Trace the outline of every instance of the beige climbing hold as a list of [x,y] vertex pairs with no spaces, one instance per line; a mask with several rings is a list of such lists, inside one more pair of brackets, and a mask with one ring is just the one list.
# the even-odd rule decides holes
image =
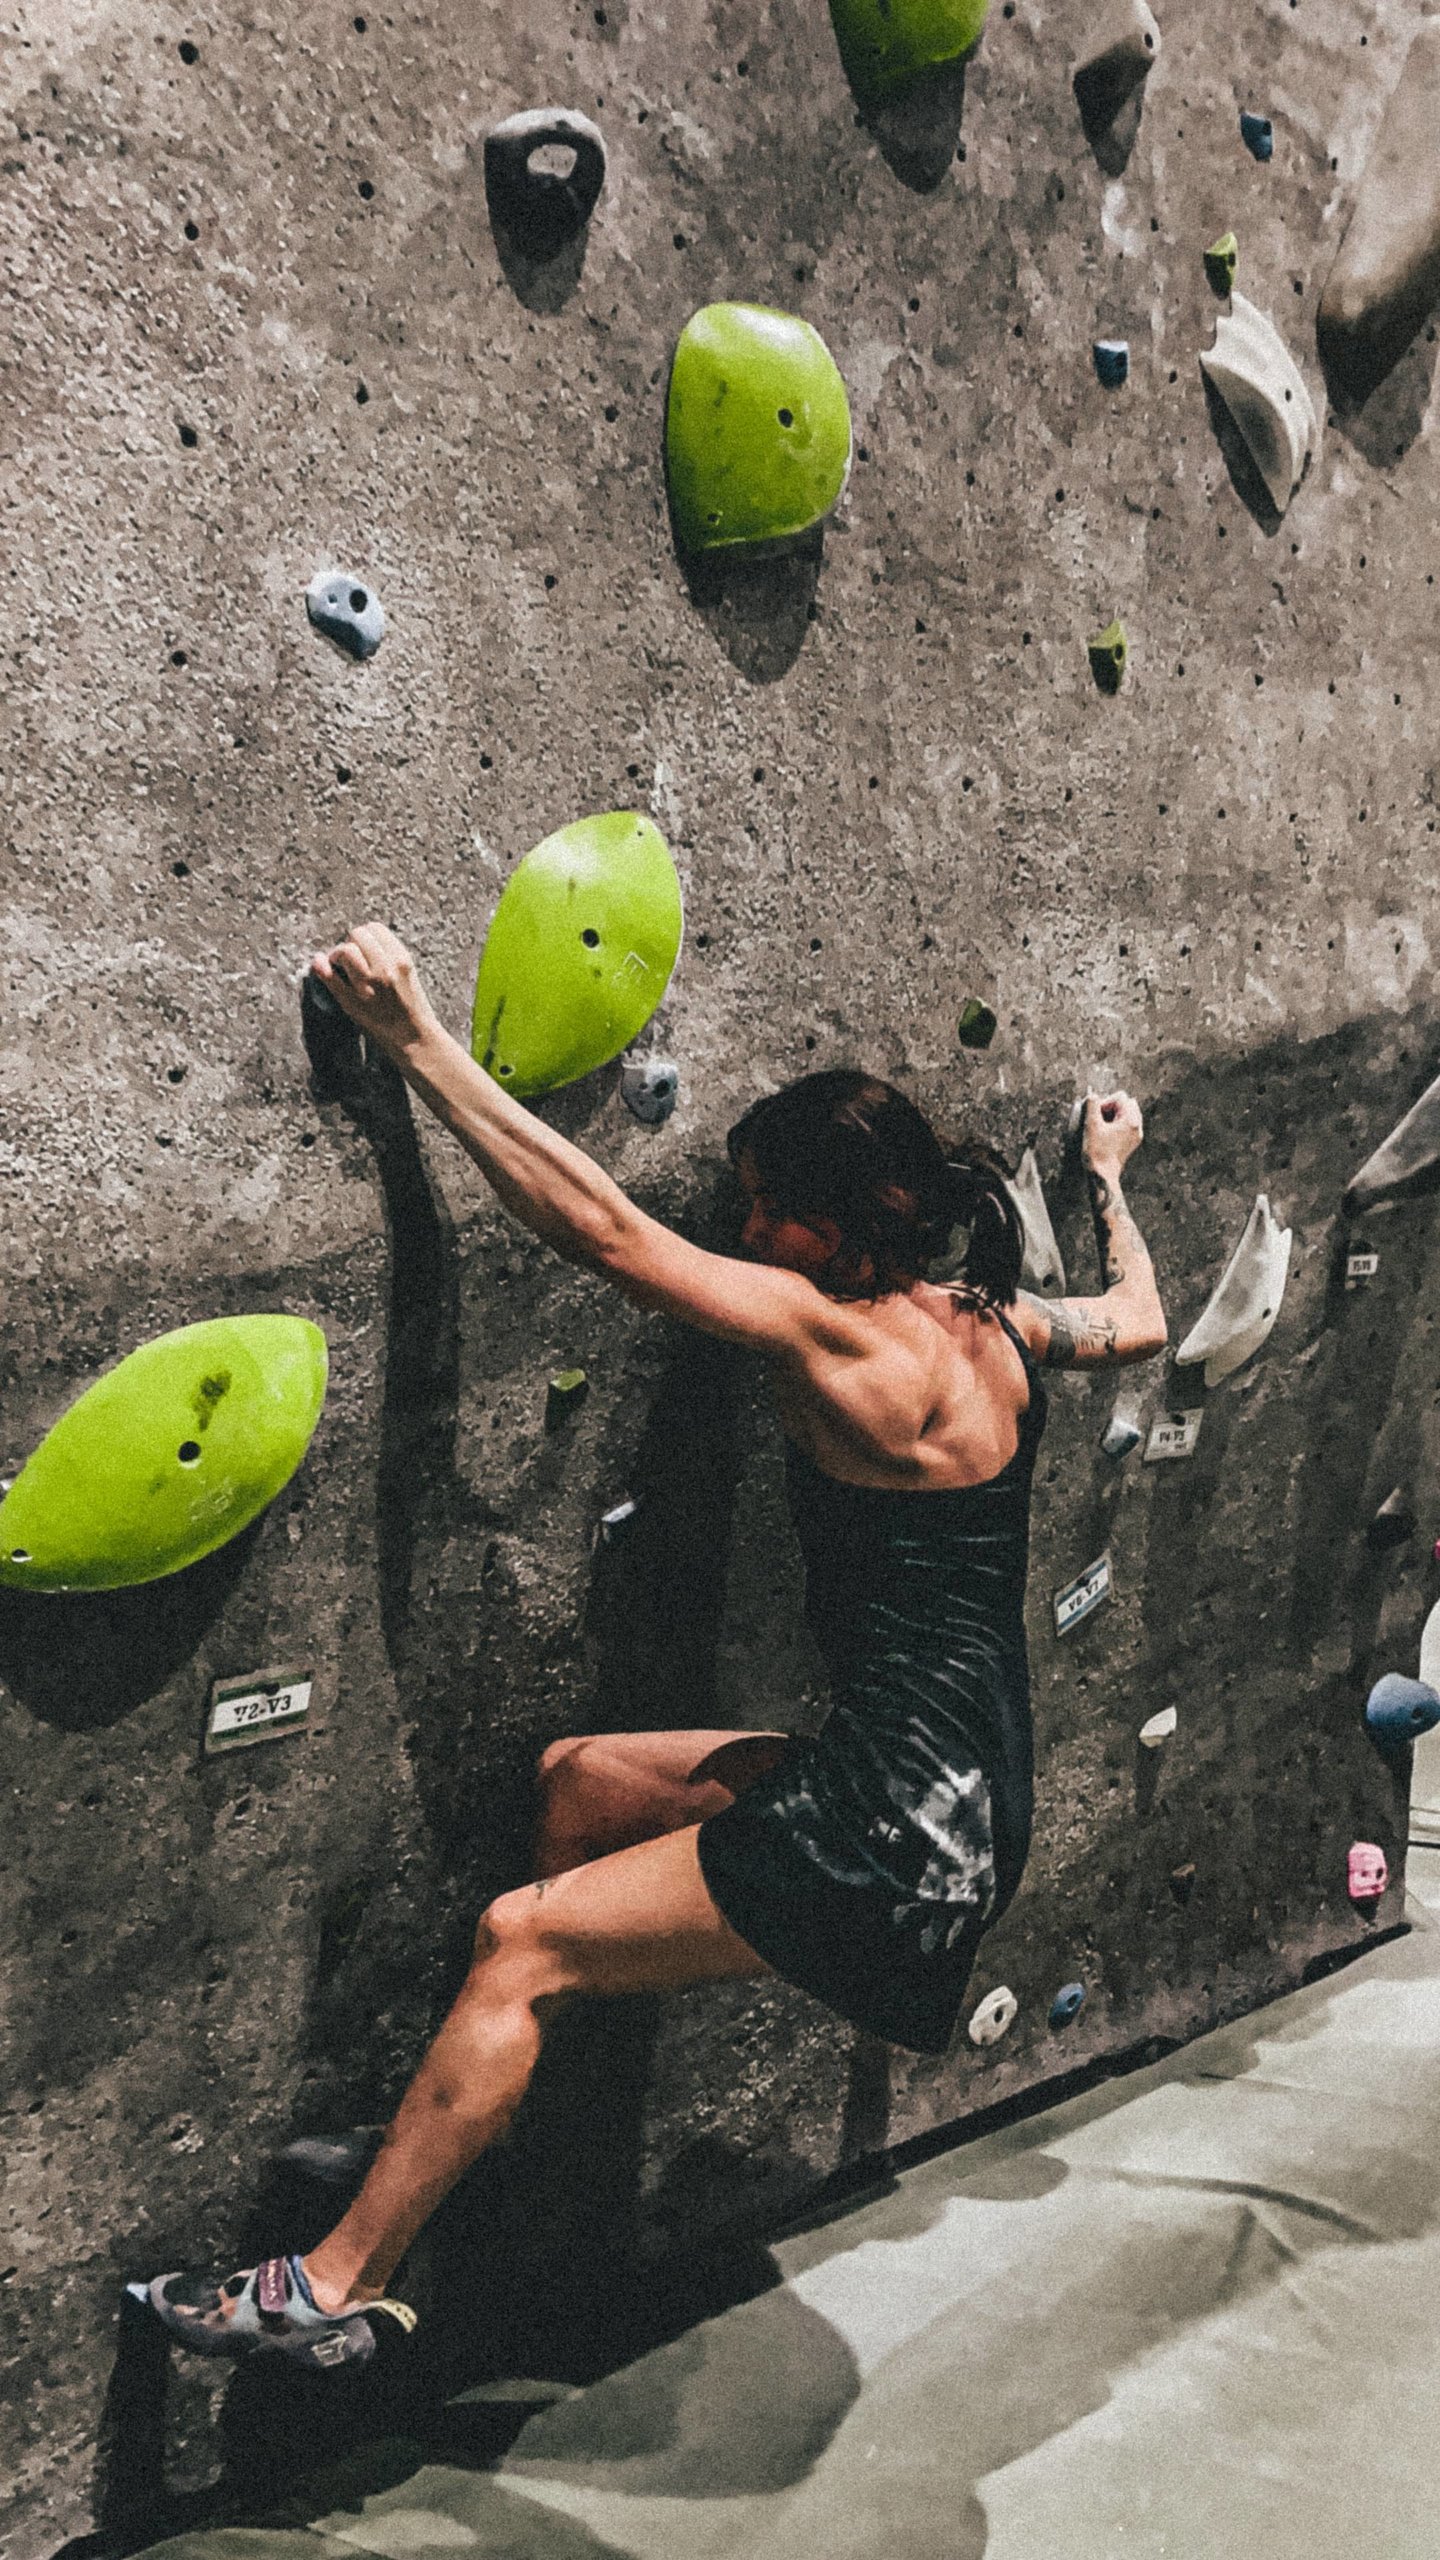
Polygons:
[[1440,299],[1440,17],[1423,20],[1411,44],[1364,170],[1351,218],[1322,292],[1317,318],[1317,339],[1327,378],[1351,405],[1360,405],[1390,371]]
[[1279,1313],[1287,1279],[1293,1231],[1278,1227],[1265,1194],[1258,1196],[1238,1246],[1202,1314],[1175,1354],[1177,1366],[1204,1361],[1205,1386],[1212,1389],[1244,1364],[1267,1338]]
[[1343,1204],[1346,1214],[1362,1213],[1410,1193],[1433,1188],[1440,1163],[1440,1077],[1436,1077],[1356,1173],[1346,1188]]
[[1117,175],[1123,170],[1138,131],[1144,86],[1161,50],[1160,28],[1145,0],[1112,0],[1094,23],[1087,45],[1073,68],[1072,84],[1087,140],[1106,174]]
[[1178,1711],[1172,1706],[1153,1714],[1140,1729],[1139,1742],[1148,1750],[1155,1750],[1163,1746],[1176,1732],[1178,1723]]
[[1026,1147],[1015,1176],[1007,1185],[1021,1220],[1023,1237],[1022,1286],[1048,1296],[1063,1296],[1066,1284],[1063,1262],[1048,1211],[1034,1150]]
[[1270,319],[1238,292],[1233,292],[1230,311],[1217,321],[1214,345],[1199,356],[1200,367],[1221,398],[1243,440],[1278,512],[1283,515],[1302,477],[1307,459],[1319,449],[1319,428],[1313,402],[1298,369]]

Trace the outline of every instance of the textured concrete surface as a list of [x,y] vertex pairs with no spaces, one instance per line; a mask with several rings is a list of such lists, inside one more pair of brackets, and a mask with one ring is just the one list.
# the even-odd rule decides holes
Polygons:
[[[1433,1474],[1433,1206],[1376,1219],[1377,1280],[1344,1294],[1340,1187],[1435,1069],[1433,342],[1427,333],[1358,419],[1328,425],[1319,461],[1279,527],[1250,514],[1215,435],[1195,358],[1214,330],[1200,249],[1233,224],[1245,291],[1274,317],[1318,395],[1314,306],[1419,6],[1331,0],[1173,13],[1125,174],[1096,168],[1068,84],[1086,12],[999,4],[932,158],[857,125],[823,10],[712,0],[562,9],[536,29],[496,6],[220,11],[13,0],[4,15],[6,854],[0,877],[0,1166],[5,1204],[0,1473],[96,1372],[150,1333],[206,1314],[283,1305],[326,1326],[333,1388],[306,1467],[257,1530],[196,1572],[138,1596],[0,1606],[0,1740],[6,1791],[3,2304],[11,2532],[25,2560],[106,2512],[122,2277],[300,2234],[262,2167],[292,2133],[384,2111],[453,1981],[479,1904],[524,1872],[533,1755],[554,1733],[610,1724],[813,1721],[822,1704],[782,1518],[777,1432],[747,1366],[622,1307],[528,1242],[382,1093],[359,1118],[313,1100],[297,1035],[295,978],[311,945],[373,911],[407,933],[457,1025],[498,884],[531,842],[585,810],[635,802],[668,833],[687,893],[687,946],[655,1039],[683,1063],[681,1107],[654,1133],[619,1109],[611,1070],[545,1107],[660,1214],[723,1236],[723,1128],[759,1090],[807,1066],[863,1058],[1016,1152],[1033,1130],[1073,1276],[1094,1267],[1059,1135],[1077,1079],[1119,1077],[1144,1094],[1151,1134],[1132,1185],[1180,1339],[1263,1187],[1296,1235],[1286,1307],[1256,1371],[1215,1392],[1190,1463],[1117,1468],[1096,1449],[1110,1390],[1063,1380],[1039,1485],[1033,1619],[1041,1810],[1031,1878],[976,1978],[1022,1996],[1010,2038],[934,2065],[885,2055],[784,1991],[710,1993],[570,2022],[513,2143],[458,2204],[417,2282],[439,2375],[569,2350],[575,2379],[609,2361],[653,2265],[727,2220],[791,2205],[839,2162],[1016,2092],[1077,2061],[1212,2025],[1359,1934],[1342,1879],[1357,1834],[1403,1858],[1403,1791],[1368,1750],[1358,1717],[1372,1675],[1412,1664],[1429,1540],[1376,1556],[1360,1533],[1384,1494]],[[857,463],[823,556],[688,585],[672,554],[659,463],[665,364],[689,311],[728,294],[789,306],[820,327],[851,389]],[[586,242],[541,270],[489,227],[480,147],[495,117],[552,100],[597,119],[611,166]],[[316,1673],[308,1737],[204,1765],[197,1750],[210,1679],[299,1658]],[[307,625],[303,590],[329,564],[373,580],[389,630],[368,666],[344,662]],[[171,2403],[171,2485],[198,2488],[237,2458],[218,2398],[189,2382]],[[1047,1597],[1107,1546],[1118,1600],[1061,1649]],[[1123,692],[1096,693],[1083,644],[1116,611],[1133,644]],[[573,1428],[543,1431],[545,1376],[579,1360],[595,1385]],[[592,1557],[593,1522],[627,1492],[646,1496],[628,1543]],[[1088,352],[1096,334],[1130,337],[1131,383],[1102,394]],[[1063,2042],[1044,2024],[1054,1988],[1081,1975],[1091,1997]],[[990,1051],[956,1049],[967,995],[1000,1015]],[[1271,165],[1240,146],[1240,102],[1275,116]],[[1181,1732],[1157,1765],[1133,1737],[1170,1702]]]
[[1440,2189],[1431,2134],[1440,2093],[1440,1854],[1420,1852],[1412,1933],[1129,2081],[897,2174],[883,2193],[777,2243],[770,2289],[600,2383],[532,2410],[504,2452],[483,2453],[483,2426],[507,2407],[474,2392],[447,2411],[448,2447],[398,2439],[309,2483],[277,2521],[251,2533],[195,2531],[161,2546],[169,2560],[311,2560],[311,2539],[399,2560],[457,2550],[563,2560],[621,2552],[636,2560],[870,2560],[880,2550],[911,2560],[1224,2560],[1239,2551],[1310,2560],[1361,2547],[1381,2560],[1419,2560],[1434,2542],[1431,2401],[1439,2356],[1433,2307],[1440,2274]]

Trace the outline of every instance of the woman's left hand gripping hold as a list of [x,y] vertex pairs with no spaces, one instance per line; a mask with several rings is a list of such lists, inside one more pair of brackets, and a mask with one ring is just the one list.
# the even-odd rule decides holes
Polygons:
[[385,923],[371,922],[357,928],[331,951],[313,954],[311,970],[370,1039],[393,1054],[416,1046],[439,1027],[438,1019],[421,984],[415,962],[401,939]]

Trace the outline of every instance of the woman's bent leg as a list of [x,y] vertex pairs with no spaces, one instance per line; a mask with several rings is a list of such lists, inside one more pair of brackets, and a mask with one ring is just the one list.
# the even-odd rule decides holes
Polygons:
[[785,1734],[714,1729],[627,1732],[566,1737],[546,1747],[537,1767],[538,1814],[534,1866],[537,1877],[551,1877],[625,1847],[694,1825],[731,1804],[737,1795],[773,1766],[787,1740]]
[[704,1980],[762,1975],[770,1969],[728,1926],[711,1899],[699,1868],[694,1825],[609,1855],[501,1897],[483,1916],[467,1981],[400,2106],[363,2188],[338,2226],[305,2260],[306,2273],[318,2303],[325,2309],[381,2294],[410,2241],[465,2169],[505,2127],[525,2092],[537,2061],[548,2007],[570,1995],[664,1991]]

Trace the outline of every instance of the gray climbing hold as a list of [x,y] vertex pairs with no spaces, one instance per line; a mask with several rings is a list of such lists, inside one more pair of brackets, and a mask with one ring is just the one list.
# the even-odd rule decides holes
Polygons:
[[1273,127],[1270,118],[1242,109],[1239,120],[1242,140],[1246,148],[1258,162],[1269,162],[1273,155]]
[[[575,110],[545,106],[511,115],[491,129],[484,142],[484,172],[490,215],[532,252],[554,251],[580,231],[589,220],[602,189],[606,171],[606,148],[600,131],[588,117]],[[562,170],[553,165],[557,159],[569,162]]]
[[1021,1221],[1023,1241],[1022,1285],[1048,1296],[1063,1296],[1066,1287],[1063,1262],[1048,1211],[1034,1149],[1026,1147],[1014,1178],[1007,1185]]
[[638,1498],[628,1497],[603,1514],[597,1528],[597,1542],[603,1545],[609,1545],[622,1536],[639,1509]]
[[346,654],[360,661],[372,657],[379,648],[385,632],[385,618],[377,596],[365,581],[339,569],[318,572],[306,592],[306,610],[312,625]]
[[646,1125],[657,1126],[667,1120],[676,1107],[679,1091],[679,1069],[673,1060],[655,1057],[625,1065],[622,1069],[620,1088],[622,1100],[635,1117]]
[[1121,339],[1100,339],[1094,342],[1092,352],[1095,372],[1102,386],[1111,389],[1121,387],[1128,378],[1130,362],[1128,341]]
[[303,2137],[285,2146],[275,2155],[277,2164],[331,2187],[356,2189],[361,2184],[380,2149],[385,2126],[360,2126],[342,2135]]
[[1111,0],[1093,29],[1090,40],[1073,70],[1073,87],[1085,135],[1101,167],[1111,176],[1122,173],[1138,132],[1144,85],[1160,53],[1160,28],[1145,0]]
[[1366,164],[1352,215],[1322,293],[1317,316],[1317,338],[1321,360],[1333,392],[1351,405],[1361,405],[1392,369],[1440,299],[1440,158],[1435,139],[1440,120],[1440,18],[1424,18],[1411,44]]
[[1347,1185],[1343,1204],[1346,1214],[1354,1215],[1410,1193],[1435,1188],[1440,1178],[1440,1078],[1434,1080]]
[[1319,422],[1304,380],[1270,319],[1238,292],[1233,292],[1230,312],[1217,320],[1214,344],[1199,356],[1200,368],[1228,411],[1277,512],[1283,515],[1319,442]]
[[1405,1543],[1413,1536],[1416,1525],[1416,1515],[1412,1504],[1402,1488],[1396,1487],[1385,1499],[1374,1514],[1367,1528],[1367,1541],[1374,1549],[1385,1550]]

